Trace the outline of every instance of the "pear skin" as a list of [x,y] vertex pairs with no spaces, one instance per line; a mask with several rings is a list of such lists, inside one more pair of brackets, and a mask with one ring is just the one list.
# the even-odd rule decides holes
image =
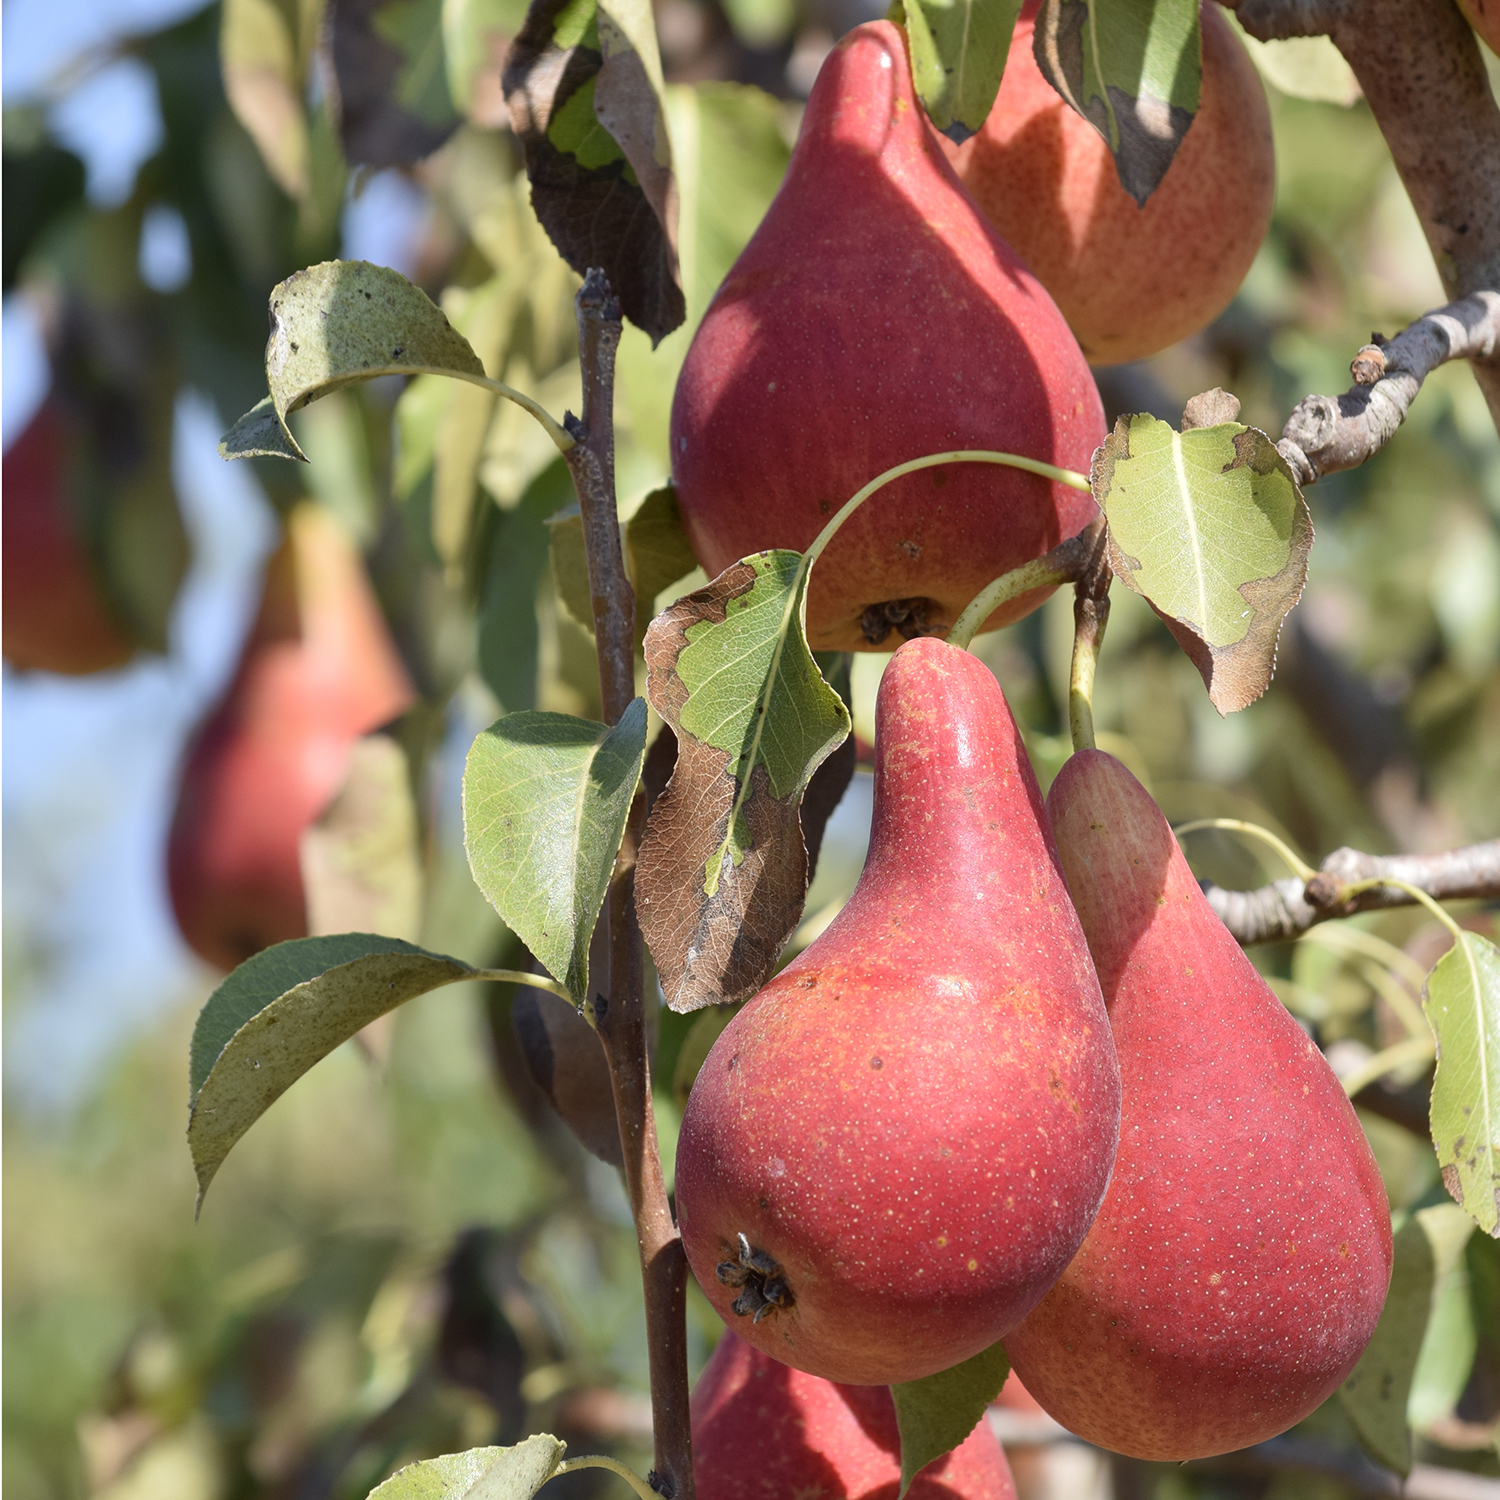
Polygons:
[[1117,1139],[1118,1077],[1102,998],[1057,860],[1040,792],[1003,694],[989,670],[971,654],[933,639],[906,643],[892,658],[879,687],[873,824],[869,854],[855,892],[828,930],[739,1012],[712,1047],[686,1105],[676,1157],[676,1200],[687,1256],[701,1286],[735,1333],[767,1354],[825,1379],[865,1385],[900,1383],[942,1370],[990,1346],[1033,1308],[1075,1252],[1104,1195]]
[[124,666],[134,654],[133,644],[104,605],[100,586],[70,516],[67,473],[70,449],[77,440],[57,399],[45,401],[3,457],[3,563],[3,638],[5,659],[18,669],[83,675]]
[[[727,1331],[705,1367],[692,1396],[695,1489],[699,1500],[896,1500],[901,1473],[900,1440],[894,1403],[887,1387],[838,1385],[775,1362]],[[984,1419],[960,1446],[920,1471],[907,1493],[907,1500],[1015,1500],[1015,1488],[1004,1452]]]
[[1087,1441],[1136,1458],[1178,1462],[1233,1450],[1267,1439],[1301,1420],[1339,1387],[1374,1333],[1393,1265],[1390,1216],[1380,1175],[1351,1105],[1316,1046],[1292,1019],[1206,902],[1162,813],[1122,763],[1099,751],[1083,751],[1066,762],[1047,799],[1068,883],[1100,977],[1120,1062],[1123,1094],[1119,1152],[1106,1200],[1078,1254],[1040,1306],[1005,1340],[1015,1371],[1051,1415]]
[[1025,8],[1013,36],[998,98],[982,128],[960,147],[932,132],[977,204],[1053,296],[1091,363],[1108,365],[1147,357],[1203,328],[1224,310],[1238,290],[1269,228],[1274,196],[1275,162],[1269,109],[1256,68],[1214,3],[1201,5],[1202,82],[1200,106],[1160,184],[1142,206],[1121,186],[1110,149],[1097,130],[1065,103],[1040,70],[1033,55],[1034,3]]
[[384,622],[359,553],[338,523],[316,505],[304,502],[288,515],[286,537],[268,564],[261,608],[226,696],[198,733],[184,765],[168,845],[168,881],[177,921],[190,946],[209,963],[228,970],[268,945],[308,933],[300,861],[300,835],[340,790],[354,740],[399,716],[414,700],[414,691]]
[[[1100,400],[1083,356],[1051,298],[976,208],[941,154],[914,93],[903,34],[888,22],[871,22],[852,31],[828,54],[810,98],[785,181],[755,234],[717,292],[693,340],[676,387],[671,424],[672,469],[687,534],[708,576],[765,547],[807,549],[834,511],[876,475],[905,460],[957,449],[998,449],[1085,473],[1105,431]],[[1080,531],[1096,514],[1091,496],[1018,469],[966,464],[940,466],[896,480],[864,504],[836,536],[809,584],[806,627],[814,650],[889,650],[901,638],[942,632],[985,584]],[[995,613],[991,629],[1036,607],[1050,590],[1033,590]]]

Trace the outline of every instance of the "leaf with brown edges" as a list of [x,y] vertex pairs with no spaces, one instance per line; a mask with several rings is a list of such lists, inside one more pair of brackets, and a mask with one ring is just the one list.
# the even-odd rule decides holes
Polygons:
[[792,551],[770,551],[736,562],[705,588],[683,597],[654,620],[645,637],[649,700],[678,736],[678,759],[666,789],[654,804],[640,851],[635,887],[641,925],[671,1008],[681,1012],[747,997],[766,982],[803,909],[808,869],[799,809],[809,780],[848,733],[849,715],[841,699],[823,679],[808,648],[799,612],[807,583],[802,556]]
[[685,307],[677,250],[677,201],[663,99],[664,89],[650,8],[639,0],[608,0],[594,7],[567,0],[536,0],[508,55],[503,81],[513,130],[522,144],[535,212],[563,258],[581,275],[594,266],[603,269],[627,317],[657,342],[683,322]]

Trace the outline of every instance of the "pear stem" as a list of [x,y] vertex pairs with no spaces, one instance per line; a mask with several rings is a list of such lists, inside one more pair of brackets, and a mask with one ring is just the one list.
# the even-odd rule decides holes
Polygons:
[[1431,1032],[1424,1024],[1424,1034],[1411,1036],[1376,1053],[1360,1066],[1339,1080],[1346,1093],[1351,1099],[1371,1084],[1389,1073],[1414,1063],[1430,1061],[1435,1054],[1435,1043]]
[[986,463],[1017,468],[1086,492],[1091,488],[1086,475],[1022,456],[986,450],[954,450],[929,455],[904,462],[886,470],[867,483],[835,513],[804,554],[804,572],[809,571],[835,534],[862,503],[884,486],[905,475],[944,464],[965,462]]
[[1191,821],[1175,827],[1173,831],[1180,841],[1182,835],[1205,829],[1219,829],[1243,833],[1258,839],[1276,851],[1291,870],[1304,882],[1312,878],[1316,871],[1297,855],[1286,842],[1269,830],[1248,821],[1226,818],[1205,818]]
[[[634,900],[634,868],[646,818],[645,795],[637,790],[600,918],[609,925],[609,983],[591,997],[588,1008],[608,1063],[622,1150],[624,1172],[641,1259],[654,1439],[654,1467],[650,1489],[678,1500],[693,1500],[686,1318],[687,1261],[667,1196],[653,1110],[650,1059],[645,1020],[643,943]],[[605,720],[615,725],[634,698],[634,594],[624,567],[615,489],[612,413],[615,356],[622,330],[621,310],[602,271],[590,269],[575,300],[584,396],[582,418],[564,418],[574,445],[565,455],[580,500]],[[593,1458],[592,1465],[611,1467],[610,1462]]]
[[615,1474],[624,1480],[641,1500],[661,1500],[661,1495],[633,1470],[619,1461],[605,1455],[586,1455],[560,1462],[550,1477],[555,1478],[563,1474],[590,1468],[604,1469]]
[[1430,894],[1416,885],[1400,879],[1374,877],[1344,885],[1340,893],[1341,903],[1352,899],[1368,891],[1384,886],[1400,889],[1418,903],[1425,906],[1451,933],[1455,942],[1461,942],[1465,936],[1458,924]]
[[1054,587],[1071,579],[1073,573],[1052,563],[1050,553],[1008,572],[987,585],[962,611],[948,633],[947,642],[961,649],[968,649],[974,636],[987,618],[999,607],[1024,594],[1043,587]]
[[543,973],[505,969],[480,969],[473,974],[460,977],[491,982],[511,984],[549,991],[572,1004],[577,1002],[566,986]]
[[531,415],[542,427],[561,455],[569,455],[579,440],[564,425],[560,424],[534,399],[512,386],[493,378],[445,368],[412,369],[403,365],[401,373],[431,373],[455,378],[480,387],[514,403]]
[[1074,751],[1096,748],[1092,701],[1098,658],[1108,620],[1110,607],[1106,584],[1106,590],[1097,596],[1080,586],[1075,594],[1074,611],[1075,631],[1069,683],[1069,727]]

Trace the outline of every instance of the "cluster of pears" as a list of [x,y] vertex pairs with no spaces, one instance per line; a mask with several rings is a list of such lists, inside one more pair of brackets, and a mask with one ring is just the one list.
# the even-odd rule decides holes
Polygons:
[[[700,1071],[683,1118],[675,1174],[680,1231],[696,1278],[731,1328],[696,1397],[700,1490],[714,1499],[752,1493],[735,1474],[781,1475],[780,1493],[865,1494],[864,1480],[835,1483],[851,1418],[872,1443],[889,1430],[887,1387],[942,1371],[1003,1340],[1017,1374],[1050,1414],[1082,1437],[1141,1459],[1182,1460],[1238,1448],[1286,1429],[1338,1387],[1371,1336],[1389,1284],[1392,1249],[1387,1200],[1368,1145],[1337,1080],[1207,905],[1159,809],[1119,761],[1090,750],[1073,757],[1044,802],[999,684],[975,657],[938,639],[983,585],[1079,531],[1095,514],[1087,494],[1016,469],[955,464],[916,472],[876,493],[835,537],[812,575],[805,618],[815,649],[884,649],[904,635],[879,689],[871,849],[857,889],[832,925],[729,1022]],[[1211,318],[1233,292],[1267,225],[1272,173],[1264,98],[1239,45],[1210,4],[1203,13],[1203,108],[1145,210],[1124,195],[1102,142],[1061,104],[1032,63],[1026,12],[990,123],[957,152],[931,129],[914,94],[903,34],[886,21],[856,28],[824,62],[782,190],[705,315],[686,360],[672,410],[673,473],[689,535],[708,573],[767,546],[806,549],[837,507],[872,476],[918,454],[988,448],[1085,471],[1104,426],[1087,358],[1121,358],[1158,348]],[[993,1495],[1010,1482],[989,1458],[966,1480],[959,1449],[936,1494]],[[991,629],[1041,602],[1038,590],[993,615]],[[995,225],[1024,243],[1029,270]]]
[[[683,365],[670,419],[673,478],[691,544],[709,576],[764,547],[807,549],[832,514],[869,479],[910,458],[949,451],[992,449],[1084,473],[1106,429],[1090,366],[1152,354],[1210,322],[1234,295],[1268,228],[1275,171],[1267,106],[1252,64],[1213,3],[1203,6],[1201,105],[1160,185],[1142,206],[1122,187],[1107,144],[1047,83],[1032,56],[1034,0],[1017,27],[997,101],[982,130],[959,149],[932,128],[915,94],[903,32],[887,21],[858,26],[822,64],[782,189],[707,310]],[[887,650],[902,637],[942,634],[984,585],[1079,532],[1096,514],[1088,494],[1018,469],[955,463],[910,474],[881,489],[839,531],[810,580],[806,627],[814,650]],[[999,628],[1039,605],[1049,591],[1033,590],[997,609],[987,628]]]
[[[676,1156],[677,1211],[688,1258],[704,1291],[741,1341],[811,1377],[858,1387],[904,1383],[954,1365],[1000,1339],[1030,1393],[1068,1429],[1111,1450],[1151,1460],[1184,1460],[1244,1447],[1290,1427],[1337,1389],[1373,1333],[1390,1279],[1392,1246],[1386,1193],[1354,1112],[1319,1051],[1283,1008],[1206,902],[1157,806],[1120,762],[1095,750],[1075,754],[1043,800],[1001,689],[977,657],[941,641],[907,642],[890,660],[879,689],[872,843],[859,885],[833,925],[734,1017],[709,1054],[687,1103]],[[807,1400],[808,1384],[758,1369],[761,1402]],[[738,1351],[718,1362],[749,1369]]]

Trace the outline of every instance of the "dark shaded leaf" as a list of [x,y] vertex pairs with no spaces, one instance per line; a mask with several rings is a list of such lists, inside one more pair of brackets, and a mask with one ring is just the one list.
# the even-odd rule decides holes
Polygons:
[[479,605],[478,669],[506,712],[533,708],[536,702],[540,637],[536,603],[537,584],[547,565],[549,537],[547,518],[574,493],[565,461],[557,457],[529,487],[515,508],[493,514],[486,569],[481,585]]
[[1412,1467],[1412,1444],[1406,1413],[1412,1381],[1432,1313],[1435,1292],[1440,1279],[1460,1260],[1474,1224],[1456,1205],[1439,1204],[1412,1214],[1395,1238],[1392,1279],[1380,1320],[1368,1346],[1339,1391],[1339,1399],[1362,1444],[1379,1463],[1405,1476]]
[[[598,1034],[578,1009],[551,991],[518,986],[511,1007],[512,1026],[530,1077],[575,1136],[592,1154],[615,1167],[624,1166],[608,1062]],[[590,944],[589,967],[592,991],[609,995],[609,940],[606,922],[598,921]]]
[[325,30],[338,133],[346,159],[352,164],[382,167],[410,165],[427,157],[447,140],[462,119],[449,95],[442,32],[442,0],[328,0]]
[[42,234],[59,216],[82,201],[85,181],[85,168],[79,156],[45,140],[29,150],[12,149],[12,130],[7,122],[4,153],[3,234],[3,290],[9,293],[21,265]]
[[[534,209],[560,254],[580,276],[596,266],[604,271],[625,315],[657,342],[684,320],[685,308],[676,251],[675,196],[671,188],[671,159],[661,98],[660,66],[648,8],[623,3],[601,8],[597,17],[570,0],[537,0],[511,48],[503,78],[512,127],[522,144]],[[596,123],[618,146],[618,158],[584,116],[585,102]],[[574,101],[590,85],[593,93]]]
[[1067,103],[1096,129],[1110,147],[1121,184],[1141,205],[1159,185],[1198,109],[1201,73],[1199,0],[1043,0],[1036,20],[1033,48],[1038,66]]

